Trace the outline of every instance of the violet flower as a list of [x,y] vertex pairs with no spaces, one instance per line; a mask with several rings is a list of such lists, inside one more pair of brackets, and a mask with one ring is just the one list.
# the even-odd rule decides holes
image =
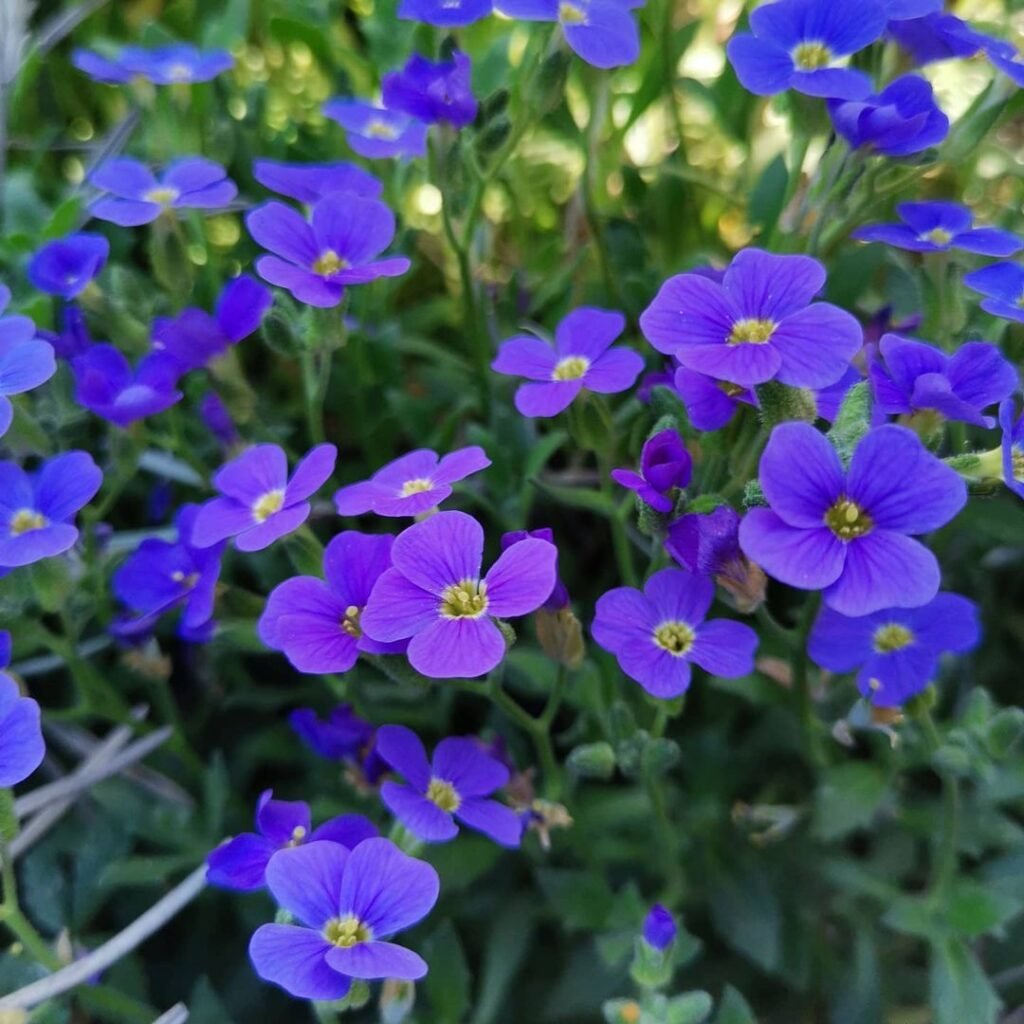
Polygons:
[[644,503],[663,513],[670,513],[674,506],[673,491],[683,489],[689,484],[692,473],[692,459],[682,439],[676,430],[666,429],[655,434],[646,441],[641,452],[641,470],[639,474],[629,469],[616,469],[611,471],[611,476],[616,482],[637,494]]
[[169,353],[157,352],[142,358],[134,370],[125,355],[112,345],[98,343],[71,361],[76,387],[75,399],[82,407],[123,428],[141,419],[164,411],[181,400],[183,393],[176,388],[183,368]]

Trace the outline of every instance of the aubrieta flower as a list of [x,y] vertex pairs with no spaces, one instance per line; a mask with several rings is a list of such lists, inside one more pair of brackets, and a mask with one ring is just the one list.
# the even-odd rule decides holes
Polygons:
[[82,407],[123,428],[141,419],[164,411],[181,400],[183,393],[176,388],[183,369],[169,353],[157,352],[144,357],[134,369],[121,351],[109,344],[96,344],[70,362],[76,383],[76,400]]
[[205,640],[211,621],[225,542],[199,550],[190,541],[199,505],[188,503],[180,508],[176,517],[177,538],[173,541],[156,538],[146,538],[112,576],[112,592],[133,614],[118,621],[112,629],[120,636],[129,637],[149,632],[161,616],[179,607],[183,608],[178,634],[189,640]]
[[606,69],[627,65],[636,61],[640,52],[640,41],[638,29],[630,10],[640,4],[631,0],[498,0],[497,7],[504,14],[511,17],[534,21],[557,22],[563,31],[567,44],[584,61],[598,68]]
[[136,226],[146,224],[171,211],[185,209],[220,209],[237,197],[237,187],[221,165],[200,157],[185,157],[170,163],[158,179],[142,162],[121,156],[101,164],[90,176],[89,181],[93,186],[109,193],[92,204],[90,211],[97,218],[123,226]]
[[691,682],[691,662],[710,673],[727,678],[738,678],[753,672],[753,658],[758,640],[753,630],[743,624],[724,619],[704,621],[714,596],[714,584],[710,579],[680,569],[668,568],[655,573],[644,585],[643,591],[630,587],[614,588],[598,600],[591,632],[597,643],[615,656],[622,671],[655,698],[672,699],[686,692]]
[[338,843],[320,841],[274,854],[266,868],[266,884],[281,908],[293,916],[297,924],[266,924],[255,931],[248,952],[258,975],[296,997],[326,1001],[341,999],[349,990],[352,979],[420,979],[428,970],[423,960],[410,950],[384,940],[424,918],[436,903],[440,881],[434,868],[401,852],[395,844],[384,838],[369,838],[350,851]]
[[522,826],[519,817],[511,808],[489,797],[509,782],[509,769],[500,761],[484,752],[474,739],[465,737],[448,737],[438,744],[429,763],[423,744],[411,730],[401,726],[383,726],[378,730],[376,745],[380,757],[407,780],[406,785],[387,780],[381,787],[381,800],[410,832],[423,842],[447,842],[459,833],[457,821],[487,836],[500,845],[514,848],[521,842]]
[[250,276],[242,274],[225,285],[218,298],[213,315],[194,307],[187,308],[173,318],[163,317],[155,318],[152,326],[153,348],[173,355],[184,372],[198,369],[225,353],[232,346],[255,332],[273,301],[270,291]]
[[995,228],[972,228],[973,216],[969,208],[956,202],[908,202],[897,205],[897,212],[904,223],[866,225],[853,232],[852,237],[866,242],[881,242],[898,248],[920,252],[948,251],[956,249],[988,256],[1009,256],[1024,248],[1024,242],[1011,232]]
[[377,641],[389,642],[411,638],[407,654],[413,668],[431,678],[476,677],[487,673],[503,660],[506,647],[505,637],[493,618],[518,617],[534,611],[549,597],[555,584],[557,552],[553,545],[534,538],[522,541],[505,550],[486,575],[481,575],[484,535],[481,525],[467,513],[440,512],[402,532],[392,547],[392,567],[377,580],[360,621],[364,632]]
[[628,389],[634,384],[644,365],[642,357],[631,349],[609,349],[626,325],[622,313],[595,308],[583,307],[570,312],[556,327],[554,347],[534,336],[517,336],[502,342],[492,368],[499,373],[523,377],[532,383],[520,385],[515,395],[515,406],[523,416],[538,417],[554,416],[566,409],[583,389],[599,393],[617,393]]
[[355,784],[374,786],[389,768],[375,749],[376,728],[356,714],[350,704],[340,704],[331,711],[326,721],[321,720],[312,708],[300,708],[290,714],[289,723],[304,744],[315,753],[324,758],[345,763],[357,772]]
[[3,315],[11,297],[10,291],[0,284],[0,437],[5,434],[13,419],[13,407],[8,396],[20,394],[31,390],[48,380],[56,371],[54,349],[49,343],[37,338],[35,325],[30,318],[18,315]]
[[[554,546],[554,534],[552,528],[543,527],[532,530],[509,531],[501,536],[500,547],[503,552],[513,545],[527,539],[536,539],[544,541]],[[555,584],[550,594],[541,607],[546,611],[557,612],[567,607],[570,602],[569,593],[561,579],[556,575]]]
[[265,790],[259,797],[255,819],[257,833],[241,833],[219,846],[208,855],[207,880],[212,884],[224,888],[242,891],[253,890],[264,886],[267,867],[272,856],[279,851],[296,849],[308,843],[321,841],[337,843],[351,850],[361,842],[378,835],[378,830],[366,817],[356,814],[344,815],[328,820],[313,831],[309,806],[306,802],[273,800],[273,790]]
[[359,516],[369,512],[386,517],[417,516],[438,506],[452,494],[452,485],[491,465],[491,461],[480,446],[470,446],[452,452],[439,459],[437,453],[428,449],[417,450],[400,457],[376,472],[370,479],[341,488],[333,496],[338,515]]
[[215,391],[208,391],[199,402],[199,414],[203,422],[218,441],[226,448],[233,446],[240,439],[229,411],[221,398]]
[[776,94],[791,88],[811,96],[842,99],[862,99],[871,93],[871,79],[863,72],[843,65],[846,59],[879,39],[886,28],[887,14],[880,0],[780,0],[757,7],[749,16],[753,34],[739,33],[728,42],[727,55],[744,88],[758,95]]
[[948,133],[950,121],[935,102],[931,84],[921,76],[909,74],[896,79],[878,94],[859,99],[828,101],[828,110],[837,133],[843,137],[852,149],[865,148],[889,157],[900,157],[918,153],[942,142]]
[[879,346],[885,367],[876,359],[869,370],[875,400],[882,411],[889,414],[907,414],[922,410],[933,410],[945,418],[988,428],[995,426],[995,418],[983,415],[983,410],[1007,398],[1018,386],[1018,373],[996,346],[983,342],[970,342],[962,346],[950,357],[928,343],[887,333],[882,339]]
[[220,468],[214,475],[212,484],[222,495],[203,504],[196,518],[191,540],[195,547],[206,548],[232,537],[239,550],[249,552],[261,550],[303,524],[311,513],[311,506],[307,500],[331,476],[338,452],[334,444],[321,444],[313,448],[299,463],[289,480],[287,457],[283,449],[274,444],[260,444],[252,447]]
[[374,536],[353,531],[344,531],[333,539],[325,549],[323,563],[325,579],[307,576],[294,577],[277,586],[269,596],[257,628],[260,639],[269,648],[282,651],[297,671],[314,674],[343,673],[352,668],[361,653],[398,653],[405,649],[405,643],[380,643],[364,635],[360,625],[360,617],[376,581],[390,566],[390,555],[393,538],[387,535]]
[[322,113],[345,129],[347,142],[354,152],[366,158],[402,157],[406,158],[423,156],[426,152],[427,127],[423,122],[404,113],[383,108],[365,101],[339,98],[325,102]]
[[760,482],[770,508],[751,508],[739,527],[742,550],[774,578],[802,590],[822,590],[826,604],[845,615],[866,615],[887,607],[917,607],[930,601],[938,591],[941,574],[934,554],[911,536],[936,530],[953,518],[966,502],[965,482],[957,473],[926,450],[915,434],[902,426],[887,425],[874,428],[858,443],[847,471],[827,438],[808,424],[792,422],[779,425],[773,431],[760,461]]
[[790,386],[815,388],[829,386],[841,377],[862,343],[862,329],[854,317],[832,304],[811,301],[825,285],[825,269],[818,261],[802,255],[777,255],[749,247],[736,255],[719,284],[700,274],[688,273],[669,278],[640,318],[641,330],[656,350],[675,357],[682,366],[744,388],[775,379]]
[[622,486],[635,492],[644,503],[663,513],[671,512],[674,506],[673,491],[688,486],[692,473],[692,459],[679,433],[671,428],[657,432],[642,445],[640,473],[627,469],[616,469],[611,471],[612,478]]
[[103,235],[81,232],[47,243],[38,250],[29,261],[26,272],[29,280],[40,291],[67,299],[74,298],[86,289],[102,270],[109,255],[109,243]]
[[400,19],[418,21],[440,27],[463,27],[473,23],[491,14],[493,9],[493,0],[400,0],[397,13]]
[[148,50],[137,47],[124,47],[111,59],[92,51],[77,48],[72,54],[72,64],[95,80],[108,84],[125,84],[138,77],[158,85],[188,84],[209,81],[233,66],[234,60],[230,53],[224,50],[201,51],[189,44],[173,44]]
[[42,734],[40,707],[35,700],[22,696],[15,680],[5,671],[11,660],[12,647],[11,634],[5,630],[0,632],[0,788],[9,788],[29,777],[40,765],[46,752]]
[[1015,404],[1014,399],[1009,398],[999,405],[999,423],[1001,430],[1001,442],[1000,451],[1004,483],[1020,497],[1024,499],[1024,410],[1015,417],[1014,412]]
[[874,705],[884,707],[898,706],[926,688],[934,677],[942,653],[970,651],[981,639],[977,608],[973,601],[952,593],[940,593],[926,604],[915,608],[886,608],[864,616],[849,617],[829,608],[823,609],[812,629],[808,643],[808,654],[819,666],[834,672],[848,672],[857,669],[857,685],[862,695]]
[[314,203],[309,222],[293,209],[276,201],[269,202],[246,215],[246,225],[254,240],[273,254],[260,256],[256,262],[256,269],[264,280],[287,289],[298,301],[318,307],[333,307],[340,302],[347,286],[366,283],[381,277],[399,276],[408,270],[411,262],[403,256],[379,260],[375,258],[392,243],[395,232],[395,217],[384,203],[343,193],[331,193]]
[[0,462],[0,568],[20,567],[68,551],[77,541],[79,531],[73,524],[74,515],[96,495],[104,476],[89,454],[81,451],[71,451],[50,458],[31,474],[12,462]]
[[383,104],[390,110],[401,112],[429,124],[444,122],[457,127],[463,127],[473,122],[477,115],[478,105],[472,91],[471,80],[471,59],[465,54],[455,50],[448,61],[433,62],[417,54],[411,56],[402,70],[385,74],[381,82]]
[[642,931],[643,938],[647,945],[660,952],[664,952],[675,940],[678,930],[676,922],[670,911],[661,904],[655,904],[651,908],[645,918]]
[[1010,262],[998,262],[967,274],[964,278],[964,285],[985,297],[980,305],[983,310],[995,316],[1019,322],[1024,322],[1024,266]]
[[338,162],[326,164],[300,163],[289,163],[265,159],[258,159],[253,162],[252,171],[255,180],[269,190],[296,200],[304,204],[312,205],[325,196],[335,192],[341,192],[373,199],[379,198],[383,191],[383,183],[364,169],[348,162]]

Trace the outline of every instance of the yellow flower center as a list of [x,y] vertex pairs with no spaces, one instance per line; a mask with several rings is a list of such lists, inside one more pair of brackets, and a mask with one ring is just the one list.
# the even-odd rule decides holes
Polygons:
[[293,829],[291,838],[286,845],[290,848],[293,848],[300,845],[306,837],[307,831],[304,826],[297,826]]
[[173,582],[180,584],[185,588],[190,589],[195,586],[199,578],[199,573],[194,573],[186,574],[180,570],[176,570],[170,575]]
[[1012,474],[1015,480],[1024,482],[1024,448],[1014,445],[1011,449],[1011,468]]
[[167,207],[177,199],[180,194],[177,189],[170,187],[157,187],[146,192],[143,197],[145,201]]
[[442,779],[436,777],[431,779],[426,794],[427,798],[440,809],[449,813],[457,811],[461,804],[461,798],[452,784]]
[[563,0],[559,5],[558,12],[558,18],[561,24],[575,25],[586,24],[586,12],[578,5]]
[[46,526],[46,519],[42,514],[34,510],[25,508],[18,511],[12,518],[10,526],[10,532],[12,536],[19,536],[25,533],[40,529]]
[[348,261],[341,257],[333,250],[328,249],[320,255],[318,259],[314,262],[312,268],[314,272],[324,277],[328,277],[348,267],[349,265]]
[[370,137],[390,141],[395,140],[399,134],[398,130],[393,126],[381,120],[374,120],[368,124],[363,133]]
[[749,344],[765,344],[771,339],[778,325],[771,320],[754,318],[745,318],[735,322],[731,332],[726,340],[728,345]]
[[408,497],[412,495],[425,492],[433,489],[434,485],[430,479],[424,478],[408,479],[403,485],[400,493],[402,497]]
[[915,640],[913,632],[903,625],[892,623],[880,627],[874,632],[872,641],[874,649],[877,653],[889,653],[901,650],[911,645]]
[[350,636],[357,639],[362,636],[362,631],[359,622],[361,612],[360,608],[354,605],[350,605],[345,609],[345,613],[341,623],[342,630]]
[[952,233],[942,228],[935,228],[921,235],[920,239],[925,242],[929,242],[939,246],[945,246],[949,244],[953,237]]
[[791,55],[796,68],[802,71],[812,71],[828,67],[833,58],[831,51],[825,44],[818,42],[805,42],[800,44],[793,50]]
[[725,394],[730,397],[737,397],[743,393],[745,389],[739,385],[725,381],[718,381],[716,386]]
[[581,379],[590,367],[590,362],[587,358],[580,356],[570,356],[558,361],[552,372],[552,379],[556,381],[571,381]]
[[341,948],[350,948],[359,944],[372,941],[373,935],[372,929],[351,913],[343,917],[330,919],[324,926],[323,934],[325,939],[331,944]]
[[284,490],[276,489],[266,492],[252,505],[252,517],[258,523],[262,523],[270,516],[280,511],[284,502]]
[[695,638],[694,630],[687,623],[679,621],[672,621],[661,624],[654,632],[654,642],[661,648],[674,656],[680,657],[689,652],[693,645]]
[[442,592],[440,612],[445,618],[480,618],[486,611],[488,600],[486,594],[486,582],[466,579],[448,587]]
[[863,536],[872,530],[873,522],[868,513],[854,502],[842,497],[825,512],[825,523],[840,540],[847,541]]

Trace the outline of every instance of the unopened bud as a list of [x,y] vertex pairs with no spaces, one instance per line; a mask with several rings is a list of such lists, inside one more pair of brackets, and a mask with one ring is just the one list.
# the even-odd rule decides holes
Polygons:
[[597,742],[576,747],[570,753],[567,759],[567,765],[573,772],[582,777],[606,780],[610,778],[614,772],[616,764],[615,752],[608,742]]
[[555,662],[570,669],[577,669],[582,663],[585,652],[585,644],[581,624],[569,606],[555,611],[548,611],[541,607],[536,614],[536,630],[539,643],[545,654]]
[[385,981],[382,987],[379,1004],[381,1024],[401,1024],[406,1020],[413,1008],[415,1001],[415,985],[409,981],[389,979]]
[[763,425],[769,429],[784,422],[797,421],[812,423],[817,419],[817,403],[813,392],[807,389],[793,387],[772,381],[756,386],[756,391]]

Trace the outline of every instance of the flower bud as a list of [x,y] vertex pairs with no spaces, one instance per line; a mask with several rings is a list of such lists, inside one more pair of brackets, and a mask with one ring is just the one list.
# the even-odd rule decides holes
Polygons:
[[769,381],[756,387],[756,391],[762,422],[767,430],[787,421],[801,421],[812,423],[817,419],[817,405],[814,393],[807,389],[791,387],[774,381]]
[[565,607],[557,611],[548,611],[541,607],[536,613],[536,628],[538,640],[544,653],[555,662],[571,669],[576,669],[582,664],[585,650],[581,623],[569,607]]
[[570,753],[567,759],[567,764],[570,770],[583,777],[605,780],[609,779],[614,772],[616,764],[615,752],[608,742],[597,742],[576,747]]
[[654,904],[646,916],[643,926],[643,937],[645,942],[655,949],[663,952],[674,942],[678,929],[675,920],[670,911],[661,904]]

